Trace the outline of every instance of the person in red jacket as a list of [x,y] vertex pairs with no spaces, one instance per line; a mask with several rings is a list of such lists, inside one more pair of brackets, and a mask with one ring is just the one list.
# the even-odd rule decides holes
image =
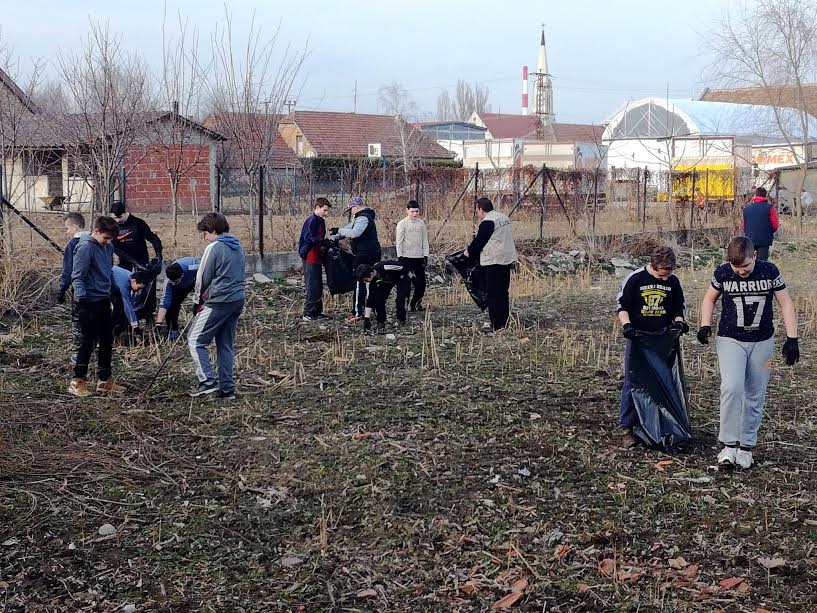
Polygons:
[[767,190],[762,187],[758,187],[751,202],[744,207],[742,218],[741,229],[744,235],[751,240],[755,246],[758,260],[768,260],[770,248],[773,242],[774,234],[779,228],[779,218],[775,206],[769,201]]

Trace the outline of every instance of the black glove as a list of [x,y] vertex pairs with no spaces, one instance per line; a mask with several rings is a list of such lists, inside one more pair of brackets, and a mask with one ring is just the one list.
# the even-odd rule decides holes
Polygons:
[[709,344],[709,339],[712,333],[712,329],[710,325],[706,325],[700,327],[696,335],[699,342],[704,345]]
[[57,303],[60,304],[64,304],[66,300],[66,292],[65,290],[61,290],[58,294],[57,299]]
[[628,324],[624,324],[622,331],[624,338],[632,340],[636,337],[636,330],[631,323],[626,323]]
[[690,330],[688,323],[684,321],[676,321],[670,324],[669,329],[672,332],[677,332],[682,335],[687,334]]
[[371,330],[372,325],[371,320],[371,318],[365,317],[363,320],[363,331],[367,331]]
[[787,339],[783,345],[782,350],[782,354],[785,360],[786,366],[792,366],[798,362],[800,357],[798,338],[787,337]]
[[339,228],[337,227],[332,227],[334,228],[330,228],[329,233],[330,235],[335,234],[336,234],[339,232]]

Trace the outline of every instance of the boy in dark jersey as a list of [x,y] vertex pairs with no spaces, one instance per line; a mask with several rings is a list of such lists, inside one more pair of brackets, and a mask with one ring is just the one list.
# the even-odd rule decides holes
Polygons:
[[386,303],[392,288],[397,287],[396,302],[396,314],[399,324],[406,324],[406,308],[408,303],[412,279],[414,275],[413,268],[408,264],[399,260],[387,260],[377,263],[373,266],[362,264],[357,267],[356,274],[358,281],[368,284],[366,307],[364,313],[364,331],[371,330],[371,315],[373,310],[376,317],[377,330],[383,332],[386,321]]
[[658,247],[652,252],[649,264],[632,272],[623,282],[617,297],[618,316],[626,342],[624,357],[624,379],[622,389],[620,411],[620,425],[624,430],[622,444],[626,447],[633,447],[637,442],[632,433],[632,428],[638,423],[638,417],[632,397],[629,373],[629,365],[632,348],[632,340],[639,331],[656,332],[672,329],[685,333],[689,331],[689,327],[684,320],[685,305],[683,292],[679,279],[672,273],[676,266],[676,256],[670,247]]
[[774,344],[773,310],[772,297],[776,300],[781,309],[787,335],[782,351],[786,364],[790,366],[799,361],[796,312],[782,276],[775,264],[757,259],[753,243],[747,237],[738,237],[731,240],[727,249],[727,262],[716,269],[701,305],[701,325],[696,338],[703,344],[709,344],[714,308],[718,298],[722,298],[722,309],[716,340],[716,345],[721,376],[719,439],[725,446],[718,456],[718,464],[727,466],[736,465],[742,468],[749,468],[753,462],[752,452],[762,420],[767,386],[770,376]]

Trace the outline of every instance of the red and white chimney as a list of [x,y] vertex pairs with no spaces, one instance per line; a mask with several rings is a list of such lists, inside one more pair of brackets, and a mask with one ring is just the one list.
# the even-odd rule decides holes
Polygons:
[[528,115],[528,69],[527,65],[523,65],[522,70],[522,115]]

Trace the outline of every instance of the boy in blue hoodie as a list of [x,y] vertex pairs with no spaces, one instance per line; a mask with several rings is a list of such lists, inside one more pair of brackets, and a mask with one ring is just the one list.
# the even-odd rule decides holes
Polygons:
[[166,335],[169,340],[173,341],[177,339],[179,334],[179,326],[178,319],[183,302],[194,289],[196,277],[200,262],[200,258],[188,257],[176,259],[165,271],[166,280],[162,295],[162,299],[156,319],[157,324],[166,323]]
[[322,295],[323,291],[321,246],[326,238],[326,225],[325,220],[332,206],[326,198],[321,197],[316,199],[313,213],[304,222],[298,245],[299,254],[303,261],[304,291],[305,291],[303,321],[309,321],[327,317],[323,312]]
[[138,316],[134,303],[134,295],[143,290],[150,281],[149,274],[142,271],[132,272],[115,265],[112,269],[112,290],[111,299],[113,307],[113,331],[114,337],[129,331],[133,335],[140,335]]
[[119,231],[116,223],[111,217],[101,216],[96,219],[91,233],[81,236],[75,249],[71,277],[74,296],[74,306],[80,326],[82,340],[78,349],[73,378],[67,392],[78,397],[88,397],[91,393],[87,384],[88,365],[95,348],[97,349],[97,391],[111,393],[123,393],[126,389],[111,380],[111,367],[113,338],[110,299],[113,256],[112,241]]
[[[203,253],[197,273],[193,296],[195,317],[188,338],[188,346],[196,371],[199,385],[190,392],[190,396],[196,397],[217,392],[220,398],[235,399],[234,365],[235,357],[235,337],[238,320],[243,308],[245,297],[245,256],[239,240],[229,233],[229,225],[226,218],[220,213],[212,212],[204,216],[196,227],[208,243]],[[216,343],[218,367],[218,383],[210,365],[208,345],[214,338]]]
[[[64,219],[64,226],[66,233],[70,238],[65,248],[57,302],[64,305],[68,290],[71,286],[71,276],[73,268],[74,253],[80,238],[90,233],[85,228],[85,218],[80,212],[69,212]],[[73,342],[74,346],[71,358],[74,364],[76,361],[76,353],[81,341],[80,327],[76,312],[72,303],[71,315]]]

